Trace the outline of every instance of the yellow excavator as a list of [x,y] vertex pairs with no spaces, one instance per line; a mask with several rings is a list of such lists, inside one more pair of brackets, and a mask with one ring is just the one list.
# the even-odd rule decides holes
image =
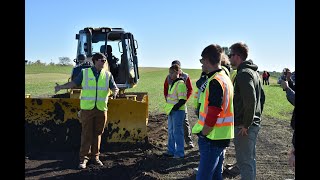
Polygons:
[[[100,28],[87,27],[76,33],[77,47],[77,54],[74,60],[75,64],[70,77],[67,81],[71,80],[80,72],[82,68],[90,67],[92,64],[92,55],[98,52],[107,54],[109,69],[113,76],[117,85],[120,90],[117,98],[113,99],[111,95],[108,104],[108,119],[102,139],[101,149],[108,142],[146,142],[148,139],[147,135],[148,113],[148,96],[147,92],[125,92],[125,90],[136,86],[139,81],[138,61],[137,54],[138,44],[132,33],[126,32],[121,28],[99,27]],[[69,89],[66,93],[53,95],[49,97],[33,97],[29,93],[25,98],[25,145],[27,149],[42,148],[69,150],[80,147],[80,142],[81,126],[78,115],[80,108],[80,101],[81,87],[73,89]],[[54,88],[55,84],[51,86]]]

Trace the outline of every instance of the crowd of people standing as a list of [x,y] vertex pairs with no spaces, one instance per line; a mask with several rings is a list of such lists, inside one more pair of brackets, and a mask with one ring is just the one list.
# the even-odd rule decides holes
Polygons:
[[[207,179],[222,179],[223,165],[226,151],[232,140],[235,147],[236,164],[240,171],[241,179],[256,180],[256,142],[261,126],[262,114],[265,102],[265,93],[262,85],[269,85],[270,72],[264,71],[261,80],[257,65],[251,59],[247,59],[250,50],[244,42],[238,42],[230,45],[230,53],[226,54],[221,46],[217,44],[210,44],[202,50],[200,60],[202,72],[196,83],[194,103],[193,102],[197,120],[192,128],[188,119],[187,102],[193,92],[190,76],[181,69],[181,63],[178,59],[172,62],[165,79],[163,88],[165,104],[164,110],[168,118],[168,137],[167,150],[162,155],[178,159],[185,157],[185,148],[194,148],[194,143],[191,134],[195,134],[198,138],[198,144],[200,155],[200,159],[196,173],[196,179],[202,180]],[[107,58],[103,53],[96,53],[93,57],[93,67],[84,68],[71,82],[55,86],[55,92],[81,85],[83,90],[80,101],[81,109],[79,113],[82,127],[79,168],[84,169],[90,159],[94,164],[104,166],[99,158],[101,137],[107,120],[108,100],[109,94],[113,94],[115,99],[119,90],[110,71],[104,68]],[[289,102],[294,106],[295,86],[294,77],[290,71],[286,71],[285,79],[280,83],[286,94]],[[295,132],[292,139],[293,145],[289,160],[291,166],[295,167]],[[295,110],[292,117],[291,126],[295,130]]]

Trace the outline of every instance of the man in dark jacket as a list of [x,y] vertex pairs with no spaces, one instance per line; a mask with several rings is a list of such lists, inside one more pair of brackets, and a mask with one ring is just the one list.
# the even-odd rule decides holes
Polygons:
[[[287,75],[286,79],[288,80],[284,81],[284,79],[281,83],[281,85],[284,91],[286,91],[286,96],[288,101],[294,106],[295,106],[295,79],[293,78],[292,77],[291,73],[290,71]],[[294,168],[295,168],[295,107],[294,108],[292,115],[291,122],[290,124],[293,130],[292,143],[293,146],[290,152],[289,160],[289,164]]]
[[234,100],[235,134],[234,142],[237,164],[240,170],[241,179],[252,180],[256,180],[256,160],[255,156],[256,152],[256,141],[258,133],[260,129],[261,116],[265,99],[264,92],[262,88],[262,84],[258,72],[257,73],[258,66],[253,63],[252,60],[246,60],[248,55],[248,46],[241,42],[233,44],[230,48],[230,62],[234,69],[237,69],[237,74],[234,81]]

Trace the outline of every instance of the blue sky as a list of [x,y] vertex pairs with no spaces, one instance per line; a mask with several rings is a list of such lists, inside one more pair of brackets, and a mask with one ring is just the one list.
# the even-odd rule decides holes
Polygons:
[[120,1],[102,0],[56,0],[52,1],[38,0],[25,0],[25,59],[32,61],[40,60],[47,63],[59,63],[59,57],[68,57],[73,60],[76,56],[76,44],[75,35],[79,30],[89,26],[94,27],[120,27],[129,32],[133,33],[135,38],[138,42],[138,59],[141,67],[169,67],[172,60],[179,59],[183,68],[201,69],[200,59],[202,50],[209,44],[217,44],[230,47],[233,43],[241,41],[246,43],[249,47],[249,56],[258,66],[260,71],[266,70],[280,72],[284,67],[295,70],[295,0],[289,0],[183,0],[124,0]]

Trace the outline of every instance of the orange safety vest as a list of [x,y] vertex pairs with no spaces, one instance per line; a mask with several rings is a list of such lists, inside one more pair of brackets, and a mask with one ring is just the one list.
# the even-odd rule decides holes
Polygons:
[[201,98],[201,103],[198,122],[196,123],[192,129],[192,133],[196,134],[200,132],[203,128],[205,120],[207,115],[208,109],[209,87],[210,82],[212,79],[216,79],[219,83],[221,86],[223,90],[222,111],[219,116],[216,123],[213,128],[212,130],[206,137],[213,140],[226,139],[230,139],[234,138],[234,123],[233,102],[233,98],[234,92],[232,83],[229,77],[222,71],[220,71],[211,76],[208,80],[208,82],[206,88],[204,92],[204,98]]

